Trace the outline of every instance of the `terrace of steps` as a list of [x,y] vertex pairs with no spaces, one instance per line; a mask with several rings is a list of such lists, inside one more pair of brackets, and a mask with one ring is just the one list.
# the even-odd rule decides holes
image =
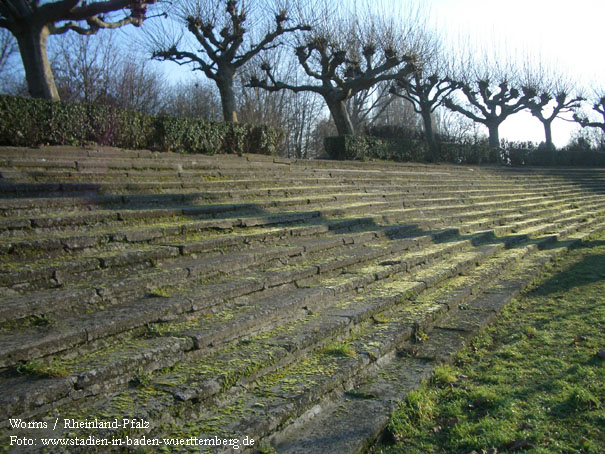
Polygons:
[[0,403],[9,417],[0,423],[0,439],[4,445],[12,434],[42,437],[45,431],[10,429],[8,418],[41,421],[67,418],[109,420],[136,417],[150,422],[150,428],[101,432],[59,430],[46,432],[46,436],[163,437],[234,437],[247,435],[279,452],[361,452],[379,435],[394,408],[440,361],[448,361],[461,345],[537,275],[543,266],[574,243],[605,227],[605,171],[598,169],[516,169],[438,165],[289,160],[262,156],[204,156],[97,148],[5,148],[0,149]]

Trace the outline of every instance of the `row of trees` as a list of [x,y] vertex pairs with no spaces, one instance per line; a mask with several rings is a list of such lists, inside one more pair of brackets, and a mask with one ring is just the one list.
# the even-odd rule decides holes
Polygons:
[[[446,109],[461,116],[454,129],[464,128],[464,122],[486,126],[491,147],[500,147],[499,128],[505,119],[525,109],[544,125],[546,147],[552,149],[552,122],[559,117],[605,132],[605,93],[595,93],[590,105],[603,122],[580,112],[586,98],[571,81],[555,73],[529,64],[519,69],[504,57],[465,58],[444,48],[443,41],[427,27],[423,10],[378,12],[367,5],[352,4],[349,9],[336,2],[293,2],[261,0],[181,0],[167,6],[154,0],[110,0],[86,3],[82,0],[61,0],[42,4],[37,0],[0,0],[0,25],[14,36],[23,61],[29,93],[36,97],[110,103],[155,113],[162,112],[215,118],[220,108],[224,121],[259,121],[281,126],[287,131],[287,146],[299,156],[306,156],[329,126],[318,121],[325,106],[329,110],[337,134],[357,134],[369,127],[399,121],[413,130],[418,120],[434,159],[438,159],[437,136],[453,136],[451,127],[445,131]],[[116,28],[129,24],[140,26],[148,15],[148,5],[156,25],[147,28],[146,41],[154,60],[175,62],[203,74],[215,87],[201,82],[166,90],[167,83],[142,60],[121,57],[109,37],[92,44],[87,38],[103,28]],[[78,39],[65,37],[53,53],[51,65],[46,52],[47,36],[70,32],[80,35]],[[0,68],[16,47],[6,34],[0,36]]]

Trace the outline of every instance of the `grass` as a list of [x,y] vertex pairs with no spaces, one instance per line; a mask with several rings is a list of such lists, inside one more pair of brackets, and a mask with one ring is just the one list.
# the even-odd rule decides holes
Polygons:
[[29,361],[20,363],[16,369],[19,374],[27,376],[33,376],[41,378],[63,378],[69,376],[70,372],[68,368],[58,363],[54,364],[47,364],[37,360],[31,360]]
[[150,296],[160,298],[169,298],[171,297],[171,293],[167,287],[159,287],[154,289],[150,292]]
[[526,453],[530,454],[581,453],[592,454],[605,453],[605,361],[596,354],[605,347],[605,233],[601,233],[573,250],[548,269],[539,282],[503,310],[495,324],[482,330],[457,356],[452,366],[439,366],[430,380],[409,395],[387,425],[391,443],[376,446],[372,452],[385,454],[478,453]]
[[352,347],[345,343],[330,343],[321,349],[321,353],[325,355],[331,356],[342,357],[356,357],[356,352]]

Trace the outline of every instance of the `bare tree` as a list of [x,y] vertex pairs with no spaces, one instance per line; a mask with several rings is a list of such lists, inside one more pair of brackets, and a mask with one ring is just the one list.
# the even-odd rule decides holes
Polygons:
[[[311,155],[313,131],[318,120],[322,115],[324,105],[320,97],[310,92],[293,93],[289,91],[270,92],[259,88],[252,88],[246,87],[245,81],[250,80],[254,71],[253,67],[248,67],[242,72],[241,83],[237,85],[239,104],[240,119],[245,122],[253,122],[276,126],[285,131],[284,145],[284,154],[289,157],[307,158]],[[280,47],[264,53],[263,60],[270,60],[275,71],[279,73],[279,77],[293,84],[299,83],[304,76],[300,67],[285,47]]]
[[[140,26],[145,19],[147,6],[157,0],[109,0],[88,2],[84,0],[61,0],[41,3],[41,0],[0,0],[0,27],[9,30],[16,38],[24,67],[29,91],[32,97],[55,100],[59,98],[46,50],[48,35],[63,34],[71,30],[83,35],[95,34],[101,28],[116,28],[129,24]],[[112,13],[116,13],[120,16],[114,18]]]
[[266,30],[262,38],[255,40],[252,33],[246,28],[249,24],[253,30],[258,24],[249,23],[248,16],[254,16],[253,6],[261,9],[260,15],[269,15],[271,11],[267,6],[267,1],[245,2],[237,0],[227,0],[226,3],[213,0],[184,0],[176,11],[178,19],[194,37],[196,44],[192,46],[181,39],[167,43],[163,37],[155,37],[156,48],[152,54],[155,59],[172,61],[182,65],[194,65],[195,69],[203,72],[207,77],[215,82],[220,92],[224,121],[237,121],[233,82],[239,70],[254,57],[263,51],[275,46],[278,38],[285,34],[309,28],[299,23],[291,27],[285,25],[289,21],[287,9],[282,9],[274,15],[274,24]]
[[404,99],[387,92],[385,95],[387,98],[380,107],[380,111],[376,113],[369,128],[370,135],[373,135],[373,130],[386,128],[394,131],[402,131],[401,137],[415,138],[421,135],[422,126],[412,104],[408,101]]
[[199,80],[195,79],[187,82],[180,82],[166,90],[163,90],[164,98],[162,113],[174,116],[179,116],[191,118],[197,118],[216,121],[220,119],[222,115],[219,96],[215,85],[212,85],[205,80]]
[[112,83],[110,87],[109,93],[111,97],[109,104],[150,114],[156,114],[162,110],[167,81],[164,75],[150,66],[150,61],[134,55],[126,55],[121,61],[120,65],[116,68],[112,78]]
[[445,97],[460,86],[437,69],[434,71],[426,71],[419,69],[410,78],[398,80],[391,90],[394,95],[401,97],[409,101],[413,107],[415,112],[421,116],[423,124],[423,129],[426,141],[429,147],[431,160],[437,160],[438,149],[433,121],[433,114],[436,108],[442,104]]
[[435,112],[435,123],[437,133],[442,141],[460,144],[473,144],[488,143],[488,138],[478,123],[467,117],[458,113],[445,108],[438,108]]
[[416,112],[422,119],[423,128],[425,139],[429,147],[430,158],[436,160],[438,151],[433,117],[435,109],[443,104],[443,99],[461,85],[451,79],[451,64],[445,56],[442,38],[434,31],[426,34],[422,41],[424,48],[425,62],[417,67],[413,74],[409,77],[396,80],[390,87],[390,92],[394,95],[402,98],[410,102]]
[[161,110],[165,80],[163,76],[151,68],[148,62],[136,54],[123,52],[114,42],[110,34],[84,36],[76,35],[67,36],[51,49],[52,66],[60,98],[68,101],[93,103],[111,105],[153,114]]
[[250,82],[251,87],[260,87],[269,91],[289,90],[295,93],[312,92],[321,96],[328,107],[336,125],[339,135],[354,134],[356,131],[347,108],[347,101],[364,90],[368,90],[381,82],[405,77],[413,71],[418,58],[411,49],[396,51],[406,45],[410,46],[413,31],[397,29],[393,23],[375,16],[361,17],[346,12],[346,15],[328,14],[324,22],[316,25],[311,33],[300,35],[295,50],[296,57],[307,77],[302,83],[294,84],[280,79],[269,63],[265,62],[259,67],[263,75],[253,77]]
[[552,138],[552,123],[557,118],[563,118],[564,113],[574,112],[581,107],[584,97],[579,94],[574,94],[575,88],[570,79],[545,68],[539,63],[534,63],[534,66],[529,66],[525,69],[523,77],[524,92],[530,94],[533,92],[535,96],[531,98],[527,101],[527,106],[533,116],[537,118],[543,125],[545,133],[545,144],[547,149],[554,150],[554,146]]
[[509,66],[501,66],[486,60],[480,64],[469,65],[464,68],[460,76],[456,77],[456,82],[459,88],[454,93],[462,92],[463,100],[458,100],[451,94],[443,100],[444,105],[450,109],[486,126],[489,132],[489,146],[494,149],[500,148],[499,126],[508,117],[526,108],[529,100],[536,94],[532,91],[527,93],[514,86],[515,70]]
[[18,50],[17,44],[13,36],[5,29],[0,29],[0,74],[4,72],[12,56],[16,54]]
[[0,28],[0,93],[14,94],[16,88],[19,70],[15,61],[18,54],[18,48],[16,40],[8,30]]
[[605,132],[605,90],[596,90],[593,97],[593,101],[592,110],[600,115],[603,119],[603,121],[599,121],[591,119],[586,115],[575,114],[573,118],[577,122],[579,123],[582,128],[590,127],[593,128],[598,128]]
[[350,116],[354,131],[360,131],[370,128],[381,119],[382,115],[389,107],[395,98],[389,94],[390,82],[386,81],[378,83],[367,89],[359,92],[347,100],[346,106]]
[[599,127],[584,128],[580,127],[571,133],[568,143],[565,147],[565,149],[573,151],[579,150],[583,151],[592,150],[605,151],[605,130]]
[[107,104],[109,98],[110,87],[113,83],[119,81],[112,80],[120,61],[119,57],[120,53],[111,36],[106,34],[82,36],[72,34],[64,38],[51,49],[49,54],[53,62],[52,66],[55,82],[60,98],[65,101]]

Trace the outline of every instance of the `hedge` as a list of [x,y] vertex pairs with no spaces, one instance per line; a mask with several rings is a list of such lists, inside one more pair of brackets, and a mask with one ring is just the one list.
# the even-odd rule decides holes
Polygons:
[[491,149],[489,146],[481,144],[460,144],[447,142],[439,143],[439,161],[457,164],[467,164],[471,165],[488,164],[493,164],[498,163],[498,150]]
[[[359,160],[378,159],[397,161],[403,161],[422,162],[427,160],[429,150],[427,144],[423,141],[408,139],[388,139],[369,136],[338,136],[325,138],[324,144],[327,154],[333,159]],[[477,164],[491,162],[497,162],[497,153],[483,145],[462,145],[442,142],[439,146],[439,161],[461,164]]]
[[338,136],[334,137],[326,137],[324,141],[325,150],[330,158],[344,160],[360,160],[379,159],[395,161],[422,161],[426,156],[428,149],[424,142],[407,139],[402,139],[394,140],[378,138],[370,136]]
[[90,104],[78,104],[0,95],[0,145],[25,146],[36,146],[45,144],[82,146],[91,143],[123,148],[211,154],[226,153],[251,153],[276,155],[283,137],[283,131],[267,126],[206,121],[188,118],[148,115],[130,110],[109,106]]
[[503,151],[503,159],[505,163],[514,166],[522,166],[526,165],[537,166],[575,166],[598,167],[605,167],[605,153],[601,152],[584,150],[544,150],[540,149],[532,150],[515,149]]
[[[461,144],[442,142],[439,146],[438,161],[459,164],[500,164],[512,166],[591,166],[605,167],[605,153],[593,151],[564,151],[533,149],[535,150],[519,149],[496,150],[481,144]],[[410,139],[386,139],[367,136],[337,136],[325,138],[324,142],[325,150],[330,158],[342,160],[360,160],[379,159],[395,161],[401,161],[422,162],[427,160],[428,148],[424,142]]]

